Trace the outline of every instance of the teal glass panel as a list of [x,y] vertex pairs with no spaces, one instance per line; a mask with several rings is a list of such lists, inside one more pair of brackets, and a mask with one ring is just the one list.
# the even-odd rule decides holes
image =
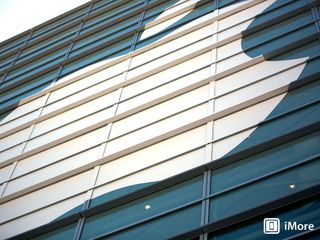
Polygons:
[[30,80],[12,88],[5,91],[0,94],[0,108],[3,108],[19,101],[40,91],[46,87],[50,85],[54,78],[57,77],[58,71],[58,69],[54,69],[54,70],[47,73],[34,78],[34,79]]
[[253,23],[251,24],[250,25],[248,29],[255,27],[259,25],[275,19],[289,13],[297,10],[309,4],[304,0],[294,0],[296,1],[288,0],[282,0],[280,1],[276,1],[263,12],[263,14],[258,15],[255,19]]
[[228,5],[239,2],[239,0],[220,0],[218,1],[219,3],[219,8],[226,7]]
[[139,20],[140,15],[139,14],[131,17],[120,22],[104,28],[99,31],[77,40],[73,49],[79,54],[80,53],[86,51],[95,47],[106,43],[117,38],[124,37],[122,36],[134,30],[137,28],[137,24]]
[[[312,224],[316,227],[320,225],[320,200],[316,200],[306,203],[300,204],[285,210],[281,210],[271,215],[267,214],[261,217],[239,224],[237,224],[233,227],[224,229],[215,233],[209,234],[209,240],[258,240],[262,239],[271,240],[285,239],[304,232],[306,231],[289,230],[291,231],[285,230],[285,222],[294,222],[306,224]],[[269,234],[269,235],[264,234],[263,229],[263,220],[268,217],[271,218],[280,218],[280,233],[273,235]],[[303,237],[299,239],[308,239]]]
[[115,199],[126,195],[136,191],[147,187],[150,186],[156,182],[150,182],[148,183],[136,184],[134,185],[118,189],[108,193],[95,198],[91,200],[90,205],[90,207],[96,206],[100,204],[102,204]]
[[102,0],[95,2],[93,6],[93,10],[91,11],[101,10],[103,8],[109,7],[114,1],[115,0]]
[[313,18],[312,13],[309,11],[302,14],[298,15],[280,23],[273,25],[255,33],[245,37],[245,44],[242,44],[243,49],[248,55],[253,56],[258,56],[260,52],[267,53],[279,49],[316,33],[317,32],[315,24],[313,22]]
[[85,7],[78,9],[75,11],[57,19],[46,24],[42,24],[42,26],[41,27],[37,27],[32,36],[32,38],[31,42],[46,34],[48,34],[54,32],[58,34],[61,30],[62,29],[68,26],[68,25],[78,21],[80,24],[81,17],[83,17],[88,9],[88,6],[85,6]]
[[30,33],[28,32],[25,33],[17,37],[14,37],[14,39],[10,39],[9,41],[6,41],[0,44],[0,48],[1,56],[3,53],[3,55],[9,52],[13,52],[12,51],[16,52],[18,48],[22,46],[28,38]]
[[279,146],[239,161],[216,170],[212,172],[211,187],[211,193],[216,193],[246,182],[285,167],[292,164],[298,163],[307,159],[311,158],[320,154],[319,145],[320,147],[320,130],[314,133],[294,140],[286,143]]
[[145,223],[139,226],[111,236],[102,239],[115,240],[126,240],[130,239],[149,240],[161,240],[170,238],[182,233],[189,231],[200,226],[201,206],[200,204],[187,208],[163,217],[156,220]]
[[7,56],[0,59],[0,71],[4,70],[4,69],[9,67],[11,64],[13,60],[17,54],[15,53],[12,54]]
[[201,198],[202,194],[203,176],[199,176],[199,177],[186,181],[176,185],[157,192],[150,195],[111,209],[86,219],[81,238],[86,239],[95,237],[105,233],[110,232],[134,223],[151,217],[161,213],[188,203]]
[[31,62],[26,63],[21,65],[10,72],[9,73],[6,79],[6,81],[10,81],[14,79],[15,82],[24,79],[33,75],[41,71],[51,67],[60,62],[63,60],[68,46],[64,46],[64,47],[55,51],[45,55]]
[[93,52],[87,53],[86,54],[78,57],[78,52],[76,51],[73,52],[69,55],[76,58],[68,63],[64,65],[61,75],[63,76],[77,70],[81,68],[102,60],[123,55],[127,53],[129,53],[131,44],[132,44],[133,35],[121,40],[119,40],[119,41],[99,49],[99,50]]
[[315,160],[309,163],[289,170],[285,172],[265,179],[240,188],[231,192],[215,197],[210,200],[210,220],[211,222],[219,220],[258,206],[280,198],[320,184],[320,160]]
[[27,59],[32,59],[30,58],[35,57],[45,51],[49,51],[51,49],[60,45],[66,44],[69,45],[68,41],[70,41],[75,35],[75,31],[76,33],[79,29],[80,25],[76,25],[72,27],[64,30],[54,35],[47,38],[45,38],[41,41],[31,45],[22,51],[17,62],[18,63]]
[[57,229],[42,235],[35,237],[30,239],[34,240],[70,240],[74,239],[75,231],[76,231],[77,223],[74,223],[61,228],[59,228]]
[[133,1],[128,1],[122,4],[118,5],[114,7],[106,8],[106,11],[101,11],[100,13],[93,17],[89,18],[85,21],[84,30],[85,28],[84,32],[101,26],[107,23],[108,22],[112,21],[116,18],[127,15],[130,12],[132,12],[138,9],[142,9],[144,1],[145,0],[131,0]]

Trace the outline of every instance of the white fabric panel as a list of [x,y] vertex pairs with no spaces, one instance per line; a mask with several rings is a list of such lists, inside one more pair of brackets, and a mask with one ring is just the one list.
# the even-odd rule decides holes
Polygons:
[[[144,170],[122,178],[104,185],[100,186],[94,190],[93,194],[93,198],[95,198],[112,191],[137,184],[156,182],[170,177],[198,166],[204,164],[205,154],[205,147],[199,149],[175,158],[157,165],[151,167]],[[100,178],[100,185],[104,179]],[[109,167],[105,166],[104,171]],[[133,172],[131,171],[133,170],[125,172],[128,173]]]
[[173,52],[167,55],[158,58],[150,62],[129,71],[128,78],[131,78],[142,74],[148,71],[150,71],[158,67],[160,67],[165,63],[169,63],[199,50],[210,45],[212,41],[211,37],[209,37],[205,39],[192,44],[182,49]]
[[[49,186],[17,198],[8,202],[0,204],[0,223],[2,223],[9,220],[28,213],[54,203],[73,196],[78,194],[88,189],[89,187],[90,180],[92,176],[92,170],[89,170],[80,174]],[[69,205],[70,209],[77,206],[70,206]],[[59,214],[55,214],[55,217],[59,216]],[[53,219],[53,217],[50,218]]]
[[227,116],[218,120],[214,121],[214,140],[219,139],[228,135],[235,133],[262,121],[267,117],[283,98],[286,94],[282,94],[278,96],[250,107]]
[[173,116],[151,125],[135,131],[118,138],[110,141],[107,145],[107,154],[111,154],[116,152],[127,148],[160,135],[173,130],[184,125],[195,121],[201,118],[205,117],[208,111],[208,104],[203,104],[199,106],[192,109]]
[[[127,61],[123,61],[123,62],[118,63],[91,75],[87,77],[79,79],[79,80],[72,83],[56,90],[51,93],[50,97],[48,102],[50,103],[58,100],[70,95],[70,94],[74,94],[80,91],[88,89],[94,85],[99,84],[100,88],[99,86],[100,91],[104,89],[100,86],[104,83],[105,88],[110,87],[119,82],[119,78],[117,77],[113,77],[121,73],[126,70]],[[60,82],[59,80],[58,85]]]
[[93,131],[66,142],[41,152],[28,157],[21,160],[18,165],[23,164],[23,172],[28,172],[58,161],[70,156],[78,153],[85,150],[97,145],[105,141],[107,137],[107,128],[106,126]]
[[113,124],[111,133],[110,137],[112,138],[146,125],[151,123],[157,120],[171,115],[180,111],[182,111],[192,106],[194,106],[205,101],[209,99],[209,86],[207,85],[189,92],[157,105],[118,121]]
[[[202,126],[197,128],[178,135],[143,149],[127,155],[104,165],[101,167],[99,175],[97,182],[98,185],[118,178],[134,171],[154,164],[183,153],[200,145],[205,143],[206,139],[206,126]],[[108,145],[107,148],[108,151]]]
[[[215,102],[215,110],[220,111],[224,109],[235,105],[261,95],[269,92],[280,87],[285,86],[293,81],[297,79],[297,78],[302,72],[304,68],[305,64],[302,64],[294,68],[270,77],[256,83],[240,89],[236,91],[219,98]],[[282,65],[279,62],[278,65]]]
[[1,152],[0,153],[0,162],[3,162],[18,155],[22,153],[23,147],[24,143],[20,144],[14,147],[8,149]]
[[[37,227],[50,222],[66,212],[72,209],[72,208],[81,204],[85,201],[85,193],[77,196],[43,209],[37,211],[11,221],[4,224],[0,224],[0,238],[5,239],[18,234]],[[23,208],[23,204],[18,206],[14,207]],[[32,200],[36,203],[37,201]]]
[[1,120],[1,124],[0,131],[3,132],[2,128],[2,124],[22,116],[35,110],[41,107],[45,102],[46,96],[44,95],[20,106],[19,106],[12,110],[10,112],[5,118]]
[[27,128],[22,130],[14,133],[5,137],[0,139],[0,151],[2,151],[17,144],[18,143],[22,142],[26,140],[28,140],[27,139],[31,132],[31,127],[29,127]]
[[98,155],[100,145],[97,147],[93,148],[84,152],[68,158],[56,163],[32,172],[28,173],[24,162],[22,161],[18,162],[18,164],[14,172],[13,177],[16,177],[22,174],[28,174],[15,179],[10,181],[5,192],[5,195],[8,195],[34,185],[50,179],[61,175],[76,168],[80,167],[96,160]]

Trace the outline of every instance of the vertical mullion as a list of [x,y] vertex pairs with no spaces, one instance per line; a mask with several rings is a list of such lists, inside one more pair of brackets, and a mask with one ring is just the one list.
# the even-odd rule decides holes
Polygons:
[[[87,199],[84,203],[83,208],[83,210],[88,208],[93,195],[93,193],[99,173],[101,165],[99,164],[93,169],[95,169],[93,178],[94,178],[90,188],[87,193]],[[104,156],[107,149],[107,144],[108,140],[110,137],[112,129],[113,123],[110,123],[107,128],[106,139],[107,140],[100,145],[100,149],[97,159],[101,158]],[[83,217],[78,220],[76,231],[74,238],[74,240],[79,240],[85,223],[85,218]],[[121,99],[123,87],[122,87],[117,90],[119,91],[117,104],[116,102],[113,107],[114,109],[114,115],[118,114],[117,113],[118,107]],[[130,50],[130,52],[134,50],[139,35],[139,31],[135,31],[135,33],[133,37],[132,44]],[[145,11],[145,6],[147,5],[148,1],[149,0],[145,0],[144,5],[144,7],[141,13],[139,22],[137,28],[141,26],[143,19]],[[127,77],[127,74],[130,68],[131,60],[129,57],[128,62],[128,63],[125,70],[123,74],[123,81],[126,81]],[[81,30],[83,28],[84,22],[82,22],[81,26]],[[93,4],[91,4],[90,9],[91,10],[93,6]],[[79,36],[80,32],[79,30],[78,34]]]

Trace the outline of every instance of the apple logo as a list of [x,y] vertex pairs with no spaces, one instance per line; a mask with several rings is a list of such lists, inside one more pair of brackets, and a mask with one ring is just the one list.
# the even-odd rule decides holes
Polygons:
[[[260,74],[256,74],[257,69],[265,69],[265,71],[283,72],[283,79],[280,79],[275,76],[271,84],[274,89],[290,84],[293,82],[297,83],[300,79],[304,79],[314,72],[315,66],[306,62],[312,53],[302,50],[296,51],[292,50],[287,54],[283,53],[278,56],[269,56],[268,53],[278,50],[293,42],[297,41],[289,30],[286,37],[281,35],[281,31],[287,31],[284,25],[278,24],[273,30],[271,25],[264,29],[260,29],[256,32],[252,34],[246,34],[247,29],[253,29],[260,25],[262,21],[267,21],[261,17],[246,21],[239,27],[236,30],[244,33],[243,38],[238,41],[231,42],[220,48],[225,48],[225,52],[221,51],[221,56],[217,56],[218,60],[228,56],[228,52],[232,50],[242,49],[244,53],[240,56],[239,61],[245,61],[263,56],[268,60],[263,62],[256,68],[247,68],[240,71],[238,76],[244,76],[244,78],[250,78],[252,82],[259,80],[260,76],[271,74],[262,72]],[[259,110],[248,116],[244,115],[244,121],[250,121],[250,125],[256,125],[256,128],[251,128],[234,141],[214,151],[213,156],[213,160],[241,151],[261,142],[269,138],[276,131],[280,134],[290,130],[292,126],[283,126],[281,128],[270,125],[260,127],[259,123],[265,121],[274,117],[281,113],[290,106],[295,106],[297,99],[297,94],[289,91],[278,95],[260,106]],[[129,182],[124,182],[92,199],[92,202],[96,205],[145,187],[149,185],[162,180],[171,176],[164,171],[156,176],[151,175],[142,179],[134,179]],[[191,10],[182,15],[169,25],[164,25],[157,31],[164,31],[166,34],[154,39],[153,37],[152,42],[160,40],[190,26],[193,21],[186,24],[187,19],[192,19],[196,15],[195,10]],[[252,8],[250,14],[255,16],[273,9],[282,4],[280,0],[268,0]],[[260,86],[253,86],[246,94],[254,96],[265,93],[262,91],[271,91],[263,84]],[[58,218],[62,218],[75,212],[82,208],[82,206],[71,208],[66,214],[56,213],[50,216],[51,221]],[[217,128],[217,134],[223,136],[233,127],[222,122],[218,130]],[[247,79],[241,79],[238,77],[228,79],[229,83],[227,86],[232,86],[234,81],[243,82],[243,86],[237,83],[239,89],[249,83]],[[238,1],[235,3],[225,6],[225,9],[238,7],[251,1]],[[72,74],[72,77],[104,63],[99,62]],[[150,37],[158,32],[146,31],[139,37],[142,39]],[[228,99],[217,107],[216,111],[220,111],[228,107]],[[285,70],[290,68],[294,69],[294,76],[290,72],[290,78],[287,77]],[[228,66],[221,65],[217,70],[217,74],[226,70]],[[195,9],[203,3],[203,0],[194,1],[192,2],[197,3],[194,8]],[[221,88],[221,97],[231,89]],[[166,15],[166,11],[163,11],[154,21]],[[303,120],[299,119],[298,122],[293,122],[292,125],[296,125]],[[259,44],[264,37],[266,44]],[[184,1],[175,1],[174,6]],[[294,23],[299,23],[300,19],[294,19]],[[176,25],[177,27],[172,28],[172,24]],[[240,102],[244,100],[239,97]],[[273,14],[278,14],[275,10]],[[235,57],[234,61],[238,61]],[[273,33],[276,35],[269,35]]]

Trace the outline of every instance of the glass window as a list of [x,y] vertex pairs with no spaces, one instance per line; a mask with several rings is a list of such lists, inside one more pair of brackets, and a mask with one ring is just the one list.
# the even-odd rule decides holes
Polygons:
[[[118,41],[102,48],[93,52],[87,53],[83,56],[84,52],[80,58],[77,56],[75,59],[64,65],[62,72],[63,76],[70,73],[75,71],[81,68],[102,60],[109,59],[129,53],[133,38],[133,34],[132,36],[128,36],[124,39]],[[70,54],[70,56],[74,56],[78,54],[78,53],[79,52],[75,51]]]
[[41,54],[46,51],[50,51],[50,49],[52,49],[60,45],[64,45],[73,38],[76,31],[79,30],[80,25],[78,24],[76,25],[61,31],[49,37],[47,37],[40,41],[33,44],[29,44],[29,46],[23,50],[19,57],[19,58],[16,63],[19,63],[28,59],[35,57],[40,54]]
[[73,224],[68,225],[57,229],[41,235],[30,239],[34,240],[57,240],[66,239],[64,240],[73,239],[73,237],[74,237],[77,225],[77,223],[73,223]]
[[6,79],[6,82],[10,83],[15,82],[19,82],[17,81],[23,80],[42,71],[50,68],[55,66],[57,64],[64,60],[65,54],[68,46],[64,46],[63,48],[56,50],[53,52],[49,54],[47,54],[39,58],[34,61],[24,64],[22,64],[22,63],[9,73]]
[[[100,169],[98,179],[96,185],[100,185],[94,189],[90,206],[95,206],[128,194],[156,183],[162,180],[176,175],[201,165],[205,162],[205,147],[200,148],[195,150],[169,159],[153,159],[149,158],[147,163],[144,158],[139,158],[139,154],[130,154],[130,157],[119,158],[119,161],[117,160],[104,164]],[[126,160],[132,160],[132,165]]]
[[44,34],[48,34],[52,32],[58,33],[62,30],[60,29],[65,27],[69,24],[72,25],[72,23],[76,21],[80,21],[81,17],[84,16],[84,15],[88,8],[88,5],[84,7],[75,11],[71,11],[73,12],[68,14],[48,23],[40,24],[42,25],[41,27],[37,27],[32,36],[31,42],[36,39],[40,37]]
[[0,59],[0,72],[5,69],[9,67],[10,66],[11,66],[13,60],[17,54],[18,53],[14,53],[12,54],[7,56]]
[[320,160],[315,160],[311,162],[276,175],[245,186],[231,192],[215,197],[210,200],[210,221],[216,221],[252,208],[271,201],[300,191],[320,184],[320,177],[319,173],[320,169]]
[[[133,12],[138,9],[142,8],[144,0],[130,0],[132,1],[128,1],[123,4],[112,7],[107,8],[102,11],[97,11],[99,12],[98,14],[94,16],[90,16],[90,17],[86,19],[84,27],[84,32],[88,31],[90,26],[90,29],[98,27],[103,25],[108,22],[110,22],[117,18],[119,18],[123,16],[128,16],[128,14]],[[93,14],[96,11],[92,11]]]
[[[245,182],[275,171],[292,164],[298,163],[316,155],[319,153],[320,135],[320,131],[314,133],[301,138],[299,138],[281,145],[248,158],[239,161],[216,170],[212,171],[211,190],[212,193],[216,193]],[[244,172],[247,174],[240,174]]]
[[42,74],[30,80],[12,88],[5,91],[0,94],[0,107],[3,108],[9,106],[37,93],[51,85],[52,81],[56,78],[58,73],[58,69],[54,69],[53,71],[50,71],[44,74]]
[[120,38],[136,29],[139,18],[140,15],[138,14],[124,20],[103,28],[97,32],[95,32],[89,35],[87,35],[77,40],[73,49],[76,53],[70,55],[71,57],[77,54],[79,54],[83,52],[111,41],[117,38]]
[[149,240],[149,239],[158,240],[166,239],[191,230],[200,226],[201,206],[202,205],[198,204],[163,217],[146,223],[128,230],[103,238],[104,239],[124,240],[132,238],[134,239]]
[[[139,199],[136,200],[106,211],[86,219],[82,234],[82,239],[87,239],[95,237],[107,232],[109,232],[144,219],[154,216],[161,213],[188,203],[201,198],[202,196],[202,188],[203,176],[199,176],[199,177],[189,180]],[[192,217],[200,216],[200,213]],[[197,206],[196,210],[201,210]]]
[[8,40],[0,44],[0,46],[1,54],[5,54],[9,52],[13,51],[18,48],[24,45],[25,41],[29,38],[30,33],[29,31],[22,34],[19,34],[17,37],[11,38]]
[[[292,222],[312,224],[316,227],[320,225],[320,200],[314,200],[292,206],[283,210],[278,210],[272,213],[272,218],[280,218],[280,233],[275,235],[268,235],[267,239],[284,239],[289,238],[297,234],[300,234],[304,231],[297,231],[293,230],[287,231],[284,230],[285,222]],[[242,223],[238,223],[233,226],[214,233],[209,234],[209,240],[258,240],[267,238],[263,231],[263,221],[265,217],[270,217],[270,212],[261,217],[246,221]]]
[[115,2],[112,0],[98,0],[100,1],[96,1],[93,6],[93,10],[91,11],[95,10],[96,11],[102,9],[100,8],[105,8],[111,5],[112,2]]
[[[290,18],[289,19],[265,28],[255,33],[249,35],[244,38],[242,45],[244,51],[251,56],[259,56],[258,52],[262,52],[266,53],[299,40],[309,35],[316,33],[316,29],[311,11],[305,12]],[[272,39],[275,39],[265,44],[262,45],[260,44]],[[280,36],[276,39],[274,38]],[[256,46],[259,44],[261,46]]]

